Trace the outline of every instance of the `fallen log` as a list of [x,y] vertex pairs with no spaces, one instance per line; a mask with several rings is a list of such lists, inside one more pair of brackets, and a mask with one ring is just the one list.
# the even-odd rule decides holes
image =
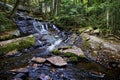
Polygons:
[[3,55],[11,51],[16,50],[18,50],[16,51],[28,48],[34,44],[34,36],[32,35],[28,35],[30,36],[22,37],[18,38],[5,41],[0,42],[0,55]]

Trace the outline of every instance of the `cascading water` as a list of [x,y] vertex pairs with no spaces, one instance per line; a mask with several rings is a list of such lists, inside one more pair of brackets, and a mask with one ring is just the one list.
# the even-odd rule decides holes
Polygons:
[[62,41],[62,39],[57,39],[59,40],[55,41],[55,43],[48,47],[47,50],[50,51],[54,50],[57,46],[58,48],[58,46]]
[[35,21],[34,19],[33,25],[37,32],[41,34],[48,34],[48,32],[45,28],[45,26],[38,21]]
[[60,31],[54,24],[53,27],[57,32],[61,32]]
[[[42,23],[34,20],[33,25],[36,30],[39,34],[44,35],[44,40],[45,38],[47,42],[51,43],[52,44],[48,46],[47,45],[46,50],[50,52],[51,51],[58,47],[62,41],[62,40],[59,36],[59,35],[54,35],[55,34],[56,34],[56,31],[59,32],[61,31],[54,25],[52,25],[52,27],[55,31],[54,34],[52,33],[53,34],[52,36],[50,30],[49,29],[49,25],[47,23],[43,25]],[[40,40],[39,42],[41,42]],[[56,36],[57,36],[57,37],[56,38]]]

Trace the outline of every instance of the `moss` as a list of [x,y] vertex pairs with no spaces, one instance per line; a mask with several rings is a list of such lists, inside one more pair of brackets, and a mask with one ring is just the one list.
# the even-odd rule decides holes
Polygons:
[[0,46],[0,55],[2,55],[10,51],[15,50],[20,50],[28,48],[34,44],[34,37],[28,37],[28,39],[26,40],[22,40],[17,42],[11,43],[8,44],[4,46]]
[[67,57],[78,56],[70,52],[67,52],[63,54],[63,56]]
[[56,49],[51,52],[55,55],[58,55],[60,53],[58,49]]
[[77,62],[78,61],[78,57],[74,56],[72,57],[70,57],[69,60],[71,62]]
[[10,34],[9,35],[1,36],[0,37],[0,41],[8,40],[13,38],[16,37]]

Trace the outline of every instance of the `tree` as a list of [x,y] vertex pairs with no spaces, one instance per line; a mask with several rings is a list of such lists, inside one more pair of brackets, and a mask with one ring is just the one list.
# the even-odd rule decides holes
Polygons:
[[16,12],[20,2],[20,0],[16,0],[16,2],[12,11],[11,12],[10,17],[13,17]]

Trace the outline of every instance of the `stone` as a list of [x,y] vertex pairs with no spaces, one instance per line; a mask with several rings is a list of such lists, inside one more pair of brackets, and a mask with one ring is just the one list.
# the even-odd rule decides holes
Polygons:
[[62,57],[58,56],[54,56],[54,57],[47,58],[48,61],[54,65],[58,66],[59,67],[67,65],[67,62],[65,61],[64,60]]
[[100,30],[99,32],[99,29],[97,29],[93,31],[93,34],[99,34]]
[[26,75],[24,73],[20,73],[16,75],[15,78],[21,78]]
[[10,70],[12,72],[24,73],[28,73],[28,68],[26,66],[25,68],[21,68]]
[[19,52],[16,50],[11,50],[13,51],[9,51],[5,56],[13,56],[17,53]]
[[74,54],[78,56],[82,56],[83,57],[84,56],[85,58],[84,52],[81,50],[82,49],[75,46],[74,45],[71,49],[61,50],[60,51],[64,53],[69,52]]
[[19,78],[15,78],[12,80],[24,80],[20,78]]
[[31,60],[31,61],[39,63],[43,63],[47,60],[45,58],[37,57],[35,58],[34,56]]
[[15,36],[20,36],[20,31],[19,30],[16,30],[11,34]]

